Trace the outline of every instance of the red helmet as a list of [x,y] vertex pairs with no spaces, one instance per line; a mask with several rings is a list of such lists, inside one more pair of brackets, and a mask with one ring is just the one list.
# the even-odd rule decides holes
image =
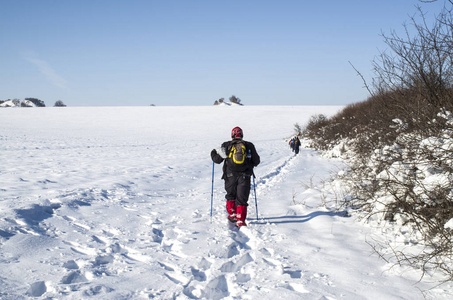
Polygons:
[[242,139],[243,137],[243,132],[241,128],[240,127],[236,127],[232,129],[231,136],[232,139],[238,138]]

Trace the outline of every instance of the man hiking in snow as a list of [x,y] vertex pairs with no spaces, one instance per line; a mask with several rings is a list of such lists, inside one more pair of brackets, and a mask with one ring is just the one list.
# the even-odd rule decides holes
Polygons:
[[294,151],[296,155],[299,153],[299,148],[301,144],[301,143],[298,137],[296,136],[294,139]]
[[213,149],[211,152],[212,161],[218,164],[224,162],[222,179],[225,179],[226,201],[226,206],[228,214],[228,219],[232,222],[236,222],[236,227],[246,226],[245,222],[247,213],[248,200],[250,192],[251,180],[253,173],[253,168],[257,166],[260,162],[260,158],[253,144],[243,140],[243,130],[239,127],[234,127],[231,133],[231,141],[224,142],[221,146],[220,150]]
[[301,144],[299,138],[296,136],[292,138],[289,142],[290,148],[291,146],[292,151],[296,153],[296,156],[299,152],[299,148]]
[[291,140],[290,138],[289,144],[292,151],[293,153],[294,151],[294,143],[295,141],[293,137]]

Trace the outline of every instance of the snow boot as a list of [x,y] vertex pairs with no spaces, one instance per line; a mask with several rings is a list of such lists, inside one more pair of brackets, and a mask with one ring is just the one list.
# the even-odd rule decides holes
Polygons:
[[241,206],[237,206],[237,219],[236,226],[238,227],[247,226],[247,224],[245,222],[247,214],[247,206],[243,205],[239,205]]
[[227,211],[229,215],[228,216],[228,220],[232,222],[236,222],[237,221],[236,208],[235,200],[227,200],[227,204],[226,205]]

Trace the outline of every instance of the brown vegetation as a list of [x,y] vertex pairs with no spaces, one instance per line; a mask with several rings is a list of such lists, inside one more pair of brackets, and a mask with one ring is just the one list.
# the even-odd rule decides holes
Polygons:
[[[384,221],[411,225],[423,238],[424,251],[413,256],[403,251],[396,250],[392,253],[399,263],[407,262],[425,271],[429,268],[444,271],[448,276],[447,280],[453,280],[453,268],[450,263],[453,254],[452,229],[444,225],[453,218],[453,115],[453,60],[453,19],[451,11],[444,9],[438,16],[432,28],[428,26],[420,10],[420,20],[412,19],[413,31],[405,27],[405,38],[400,37],[395,33],[383,37],[391,52],[383,52],[373,64],[376,76],[370,89],[371,97],[365,101],[347,106],[340,112],[329,119],[322,115],[312,117],[302,134],[318,149],[329,150],[342,144],[345,151],[349,151],[350,170],[345,178],[352,188],[353,197],[345,204],[360,210],[367,219],[379,217]],[[429,183],[424,180],[434,174],[446,180],[442,182]],[[413,36],[408,32],[416,32]]]

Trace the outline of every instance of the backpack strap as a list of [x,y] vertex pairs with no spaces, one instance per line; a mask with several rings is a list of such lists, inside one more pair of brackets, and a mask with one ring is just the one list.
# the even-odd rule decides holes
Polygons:
[[[234,145],[238,143],[243,142],[242,140],[232,140],[229,145],[226,152],[227,156],[227,157],[231,157],[233,148]],[[246,144],[244,143],[243,143],[244,145]]]

